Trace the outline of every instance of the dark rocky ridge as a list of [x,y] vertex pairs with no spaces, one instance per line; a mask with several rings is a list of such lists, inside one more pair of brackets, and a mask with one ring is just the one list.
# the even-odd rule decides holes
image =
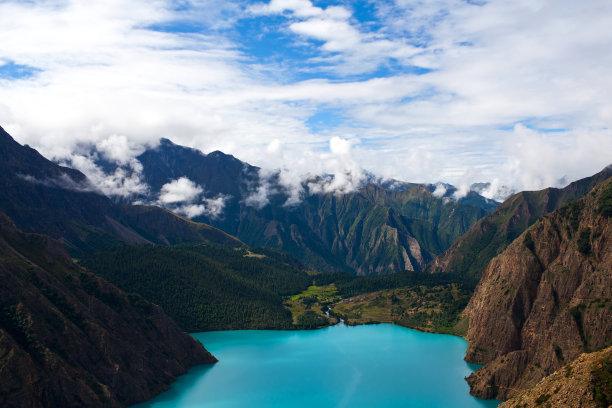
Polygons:
[[73,255],[80,255],[123,242],[169,244],[188,242],[208,241],[235,246],[243,245],[240,241],[213,227],[188,220],[159,207],[118,205],[105,196],[97,192],[86,177],[79,171],[58,165],[46,159],[35,150],[18,143],[0,127],[0,210],[9,216],[22,231],[42,233],[62,241]]
[[549,188],[538,191],[524,191],[514,195],[501,204],[492,212],[481,219],[474,225],[448,249],[432,261],[427,270],[432,273],[447,272],[463,276],[477,281],[493,257],[497,256],[515,239],[531,225],[547,214],[574,200],[581,198],[598,184],[612,176],[612,166],[608,166],[600,172],[592,176],[576,181],[561,189]]
[[44,235],[20,233],[8,217],[0,213],[0,406],[7,407],[120,407],[148,399],[165,390],[176,377],[195,364],[211,363],[217,361],[198,342],[184,332],[156,306],[135,295],[128,295],[102,279],[83,270],[72,262],[60,243]]
[[577,359],[546,377],[535,386],[502,404],[497,408],[505,408],[566,407],[595,408],[608,408],[612,401],[612,346],[601,351],[593,353],[583,353]]
[[583,352],[597,350],[612,344],[612,205],[612,178],[596,187],[583,198],[553,212],[532,226],[489,263],[465,312],[469,319],[467,361],[485,365],[468,378],[472,394],[482,398],[511,398],[574,359]]

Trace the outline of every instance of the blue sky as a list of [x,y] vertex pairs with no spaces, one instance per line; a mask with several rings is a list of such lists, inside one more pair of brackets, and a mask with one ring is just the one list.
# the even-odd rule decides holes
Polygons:
[[233,1],[207,0],[83,0],[5,1],[0,2],[0,123],[22,143],[27,143],[60,160],[69,159],[91,177],[119,189],[138,188],[137,180],[107,179],[88,157],[80,155],[76,148],[84,143],[95,144],[109,158],[136,167],[133,157],[162,137],[206,151],[221,150],[265,169],[281,168],[286,185],[295,185],[309,173],[333,173],[346,182],[338,191],[354,188],[365,169],[383,176],[416,182],[448,182],[464,188],[473,182],[488,181],[494,184],[488,195],[495,196],[499,188],[536,189],[587,176],[612,163],[612,77],[608,74],[612,61],[612,3],[606,0],[518,0],[514,1],[412,0],[313,1],[309,0]]

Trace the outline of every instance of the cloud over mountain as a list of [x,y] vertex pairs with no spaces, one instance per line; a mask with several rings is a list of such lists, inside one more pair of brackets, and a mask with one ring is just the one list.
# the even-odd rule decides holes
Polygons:
[[[578,3],[567,0],[465,2],[458,0],[377,0],[361,4],[341,2],[325,4],[303,0],[174,2],[136,0],[118,7],[107,0],[65,0],[57,3],[8,1],[0,3],[0,121],[20,142],[29,144],[58,159],[69,159],[79,144],[94,143],[107,159],[130,165],[132,158],[163,136],[205,152],[220,150],[263,168],[280,170],[298,198],[297,175],[333,173],[336,180],[360,167],[385,177],[418,182],[445,182],[457,185],[482,181],[517,189],[538,188],[591,174],[612,161],[609,148],[612,137],[612,81],[609,76],[612,15],[611,2],[595,0]],[[138,190],[137,169],[106,179],[107,190]],[[342,161],[332,147],[339,139],[351,144],[351,159]],[[345,177],[341,186],[356,184],[353,178]]]

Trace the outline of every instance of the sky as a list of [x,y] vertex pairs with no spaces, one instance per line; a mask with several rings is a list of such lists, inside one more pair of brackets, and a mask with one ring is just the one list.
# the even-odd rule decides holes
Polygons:
[[244,1],[220,0],[0,0],[0,125],[19,141],[58,161],[68,160],[96,181],[125,190],[141,188],[132,172],[105,175],[82,150],[84,145],[93,145],[107,158],[140,169],[134,157],[164,137],[207,153],[218,149],[266,170],[280,169],[283,183],[293,186],[309,174],[336,174],[333,188],[341,192],[357,188],[365,169],[382,177],[412,182],[449,182],[464,191],[473,182],[491,182],[487,196],[501,199],[508,190],[531,190],[558,185],[596,173],[612,161],[612,3],[608,0],[365,0],[345,1],[283,0]]

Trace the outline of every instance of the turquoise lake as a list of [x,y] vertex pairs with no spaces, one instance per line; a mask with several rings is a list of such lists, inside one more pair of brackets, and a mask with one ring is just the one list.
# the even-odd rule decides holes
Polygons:
[[284,407],[400,407],[427,408],[496,407],[500,401],[483,401],[470,396],[465,378],[476,368],[463,361],[467,345],[464,339],[455,336],[423,333],[389,324],[350,327],[342,325],[312,331],[230,331],[197,333],[192,335],[221,361],[213,365],[195,367],[173,384],[169,391],[146,403],[135,406],[139,408],[202,407]]

